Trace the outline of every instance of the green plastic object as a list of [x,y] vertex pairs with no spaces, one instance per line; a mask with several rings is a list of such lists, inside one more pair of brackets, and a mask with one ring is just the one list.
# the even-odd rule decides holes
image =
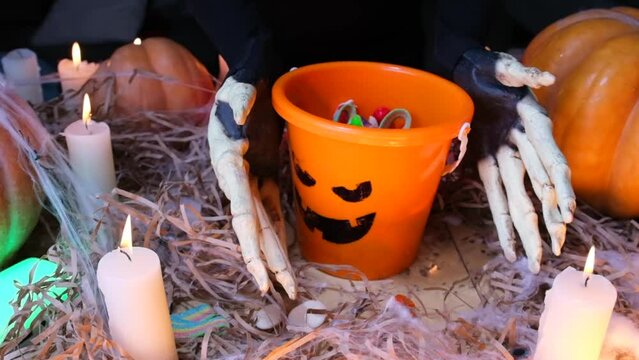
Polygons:
[[362,119],[360,115],[356,114],[350,120],[349,118],[348,124],[351,125],[361,127],[363,127],[363,123]]
[[[16,282],[20,284],[28,284],[30,273],[35,266],[32,282],[36,282],[47,276],[54,276],[58,265],[45,259],[31,258],[27,258],[0,272],[0,343],[2,343],[11,328],[8,323],[14,314],[11,302],[15,300],[19,289],[15,285]],[[25,324],[25,327],[29,327],[34,318],[43,310],[40,308],[36,308]],[[53,287],[50,291],[49,296],[56,297],[63,293],[65,289]]]

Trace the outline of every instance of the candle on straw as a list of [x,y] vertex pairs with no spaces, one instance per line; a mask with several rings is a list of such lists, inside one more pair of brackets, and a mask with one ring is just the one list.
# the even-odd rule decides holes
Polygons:
[[94,73],[98,70],[99,64],[95,63],[91,63],[81,59],[81,53],[79,44],[76,41],[72,46],[72,59],[62,59],[58,64],[58,73],[60,77],[62,92],[65,93],[71,91],[78,91]]
[[617,296],[617,291],[610,281],[600,275],[593,275],[595,251],[592,246],[582,273],[572,267],[568,267],[555,278],[552,288],[546,292],[544,310],[541,316],[538,334],[538,339],[534,360],[598,360]]
[[65,136],[68,149],[69,158],[72,169],[76,174],[88,188],[91,194],[98,194],[109,193],[116,186],[116,182],[112,148],[110,130],[109,126],[103,122],[98,123],[91,119],[91,107],[88,94],[84,94],[84,99],[82,115],[82,119],[74,122],[65,128],[63,135]]
[[174,360],[178,358],[175,343],[163,281],[159,258],[153,250],[142,247],[132,247],[132,241],[131,220],[129,215],[126,221],[121,240],[120,247],[106,254],[100,259],[97,269],[98,285],[104,297],[109,318],[109,327],[112,338],[137,360]]
[[43,94],[40,77],[40,69],[38,62],[37,55],[31,50],[24,48],[19,48],[11,51],[6,55],[1,60],[6,80],[14,86],[17,94],[26,100],[33,104],[40,104],[43,100]]

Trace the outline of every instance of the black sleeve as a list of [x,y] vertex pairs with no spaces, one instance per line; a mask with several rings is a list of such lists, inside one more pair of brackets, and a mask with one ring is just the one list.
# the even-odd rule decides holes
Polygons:
[[229,65],[229,76],[233,76],[238,81],[255,84],[261,78],[267,74],[270,56],[269,51],[270,33],[262,21],[256,0],[187,0],[189,8],[197,22],[217,48]]
[[426,27],[434,33],[430,35],[431,47],[427,65],[433,68],[431,70],[447,78],[452,78],[452,71],[463,53],[471,48],[483,48],[483,40],[486,33],[488,13],[491,5],[491,0],[439,0],[432,10],[435,14],[431,18],[432,24]]

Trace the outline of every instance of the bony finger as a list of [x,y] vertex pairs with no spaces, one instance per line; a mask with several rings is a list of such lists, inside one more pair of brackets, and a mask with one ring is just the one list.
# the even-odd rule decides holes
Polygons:
[[522,84],[534,88],[538,88],[542,86],[548,86],[552,85],[555,81],[555,77],[550,72],[542,71],[534,67],[526,67],[520,64],[520,67],[514,67],[512,70],[518,74],[515,75],[519,77]]
[[233,111],[235,122],[239,125],[244,125],[247,117],[254,104],[256,97],[256,90],[254,86],[244,83],[238,83],[231,89],[229,105]]
[[556,195],[554,187],[545,184],[543,191],[542,200],[541,198],[544,218],[547,230],[551,238],[553,255],[559,256],[565,240],[566,232],[566,226],[564,222],[557,206]]
[[510,54],[503,53],[499,53],[500,56],[495,65],[495,71],[497,79],[504,85],[512,87],[520,87],[525,85],[534,88],[538,88],[542,86],[547,86],[552,85],[555,81],[555,77],[550,72],[542,71],[534,67],[526,67]]
[[487,198],[497,232],[498,238],[506,259],[513,263],[516,259],[515,244],[515,235],[512,220],[509,213],[508,206],[497,164],[492,156],[488,156],[478,162],[478,171],[486,192]]
[[551,225],[547,225],[551,238],[552,249],[554,256],[560,256],[563,245],[565,241],[566,233],[566,227],[565,223],[552,223]]
[[292,267],[287,256],[286,252],[278,238],[271,221],[264,207],[257,185],[257,181],[252,181],[251,185],[253,194],[253,199],[256,210],[259,229],[259,236],[261,249],[265,256],[269,269],[274,273],[277,280],[284,288],[290,299],[295,299],[297,294],[296,284],[292,272]]
[[269,290],[269,278],[265,267],[261,260],[256,213],[252,197],[249,181],[246,170],[243,164],[244,160],[236,153],[226,151],[213,163],[216,174],[221,180],[220,184],[225,194],[230,201],[230,208],[232,217],[232,225],[240,245],[242,256],[247,266],[247,269],[255,279],[260,290],[264,294]]
[[576,201],[575,197],[566,197],[560,202],[560,206],[563,219],[565,223],[571,223],[574,219],[574,214],[576,210]]
[[529,255],[527,253],[528,267],[531,273],[536,274],[540,273],[541,261],[541,251],[539,251],[535,254],[531,255]]
[[511,205],[511,212],[520,213],[517,215],[513,215],[513,222],[521,239],[528,262],[529,270],[533,273],[538,273],[540,270],[540,265],[542,254],[542,241],[538,226],[538,215],[534,212],[530,212],[518,211],[513,208],[518,205]]
[[532,212],[528,212],[522,217],[514,217],[515,228],[517,229],[523,245],[528,261],[529,270],[533,273],[538,273],[540,270],[540,265],[542,254],[541,238],[538,227],[538,217],[536,213]]
[[248,201],[245,197],[250,196],[248,182],[247,167],[245,161],[240,153],[235,151],[220,149],[221,154],[217,156],[217,151],[214,153],[212,146],[211,155],[213,168],[217,178],[220,187],[231,202],[231,208],[234,212],[239,206],[238,213],[245,213],[243,208]]
[[576,197],[570,179],[571,176],[569,167],[564,162],[558,162],[550,165],[549,174],[556,190],[558,204],[564,224],[572,222],[576,208]]
[[515,128],[511,132],[510,138],[516,145],[519,150],[523,162],[537,196],[542,203],[543,215],[547,230],[551,237],[553,246],[553,252],[559,256],[565,237],[566,228],[558,207],[555,187],[551,185],[550,179],[536,151],[524,133]]
[[256,217],[249,213],[233,215],[232,224],[240,245],[243,258],[247,266],[249,273],[253,276],[262,295],[266,294],[269,288],[269,280],[266,268],[260,257],[260,251],[257,224]]
[[552,131],[552,122],[543,109],[532,95],[528,95],[517,103],[517,111],[523,123],[527,137],[534,147],[549,176],[552,184],[556,187],[558,202],[564,222],[569,223],[572,221],[574,212],[576,208],[576,198],[570,180],[570,170],[565,157],[555,142]]
[[522,241],[528,260],[531,272],[536,273],[539,271],[542,251],[541,244],[541,238],[538,226],[538,218],[533,205],[527,194],[524,184],[525,169],[522,161],[519,156],[513,149],[508,146],[502,146],[497,153],[497,160],[501,177],[502,178],[508,199],[508,206],[515,227]]
[[576,197],[570,179],[570,170],[567,166],[563,166],[560,170],[556,171],[554,175],[555,179],[554,180],[557,191],[558,203],[564,223],[571,223],[574,218],[574,213],[576,210]]
[[234,120],[237,125],[243,125],[255,101],[256,95],[256,88],[251,84],[239,82],[230,75],[225,81],[220,89],[216,92],[216,104],[222,102],[229,104],[232,111]]
[[555,77],[551,73],[543,71],[533,67],[526,67],[520,64],[513,65],[509,70],[509,73],[513,79],[512,81],[517,84],[512,86],[521,86],[525,85],[534,88],[538,88],[542,86],[548,86],[552,85],[555,81]]
[[547,71],[543,71],[537,75],[533,80],[534,82],[526,84],[529,86],[534,88],[538,88],[542,86],[549,86],[554,84],[556,80],[555,76]]

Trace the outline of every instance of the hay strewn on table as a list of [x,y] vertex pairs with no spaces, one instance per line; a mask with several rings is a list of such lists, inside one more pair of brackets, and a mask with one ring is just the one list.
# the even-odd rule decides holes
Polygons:
[[[148,112],[129,117],[107,119],[111,127],[119,187],[112,196],[104,196],[105,205],[94,215],[95,232],[84,239],[90,246],[99,232],[112,241],[104,247],[89,246],[94,267],[104,252],[116,247],[126,214],[133,216],[134,244],[154,249],[161,258],[169,304],[173,312],[196,301],[208,303],[229,321],[227,329],[210,329],[202,338],[178,342],[180,359],[224,358],[275,359],[349,359],[353,358],[406,359],[512,359],[511,350],[518,348],[533,350],[536,339],[536,328],[543,304],[543,294],[559,271],[570,265],[581,270],[589,245],[595,244],[598,251],[597,271],[613,281],[619,292],[616,310],[639,323],[639,254],[639,223],[609,219],[581,204],[569,229],[563,256],[553,257],[546,243],[542,269],[539,275],[529,274],[523,259],[514,264],[509,264],[501,254],[481,184],[469,177],[442,182],[430,221],[468,222],[482,227],[476,245],[487,247],[494,257],[477,275],[483,300],[482,307],[460,319],[450,319],[445,331],[435,331],[399,306],[386,306],[394,294],[344,288],[358,300],[342,304],[328,314],[328,323],[311,332],[296,332],[281,326],[271,331],[260,330],[251,325],[253,313],[269,303],[278,304],[285,315],[293,304],[278,287],[262,298],[244,264],[230,222],[228,202],[219,189],[209,161],[205,128],[189,125],[187,113]],[[61,264],[62,268],[56,279],[48,278],[21,288],[19,297],[28,301],[13,319],[17,325],[0,350],[5,359],[26,358],[67,358],[106,359],[123,357],[123,351],[109,338],[103,309],[83,293],[89,287],[77,265],[78,253],[63,236],[49,251],[48,258]],[[53,285],[68,289],[68,301],[49,299],[52,304],[34,322],[32,335],[19,329],[36,302],[29,300],[29,292],[44,293]],[[65,113],[64,100],[51,102],[38,109],[51,133],[56,134],[77,117]],[[296,257],[292,260],[298,278],[300,298],[312,298],[330,284],[318,283],[305,275],[309,267],[323,268]],[[288,215],[292,216],[287,167],[283,162],[282,171],[283,198]]]

